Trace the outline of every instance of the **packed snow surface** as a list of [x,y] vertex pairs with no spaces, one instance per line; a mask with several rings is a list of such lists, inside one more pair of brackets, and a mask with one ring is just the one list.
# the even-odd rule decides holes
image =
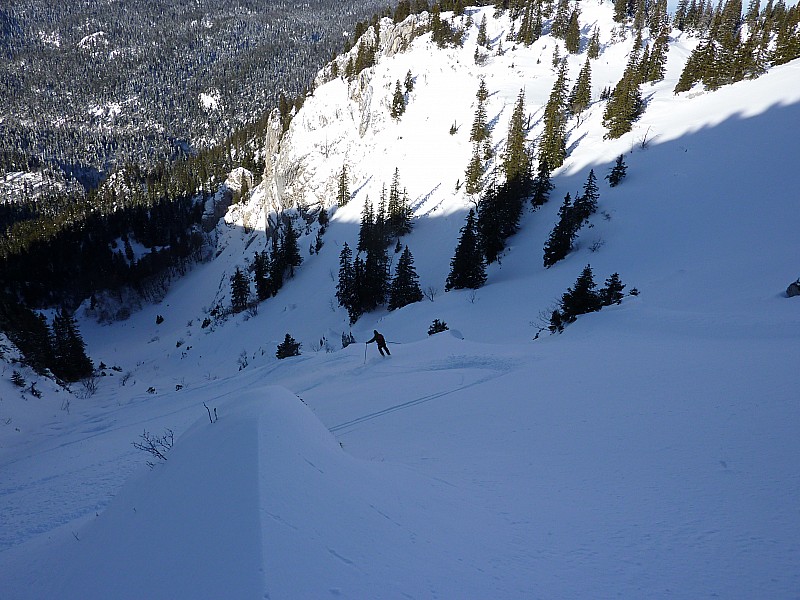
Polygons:
[[[527,49],[507,41],[509,21],[477,8],[463,49],[437,50],[424,35],[349,84],[337,78],[318,87],[294,120],[280,152],[304,168],[295,181],[267,179],[218,226],[214,258],[175,283],[164,300],[112,325],[98,325],[81,310],[81,329],[94,362],[107,364],[96,393],[82,399],[41,381],[42,399],[22,395],[9,381],[10,363],[0,384],[0,596],[4,599],[211,598],[797,598],[800,591],[800,406],[796,373],[800,360],[800,298],[786,298],[785,288],[800,275],[800,208],[794,178],[799,159],[800,63],[774,68],[763,77],[710,92],[671,93],[695,39],[673,33],[666,80],[642,89],[649,107],[632,132],[617,140],[603,140],[602,101],[570,124],[568,162],[553,174],[551,201],[536,212],[526,209],[518,232],[480,290],[442,292],[453,251],[471,201],[460,186],[471,152],[469,134],[480,77],[486,79],[496,165],[517,94],[524,89],[533,140],[541,133],[541,114],[555,77],[551,62],[555,41],[547,35]],[[334,298],[341,245],[356,246],[361,210],[390,183],[396,167],[414,209],[414,231],[405,238],[428,299],[396,311],[367,313],[353,327]],[[277,296],[248,311],[202,326],[214,305],[229,305],[230,275],[266,247],[264,202],[276,188],[328,206],[332,216],[320,253],[308,254],[317,229],[300,232],[304,261]],[[557,300],[589,263],[599,286],[614,272],[641,294],[579,319],[558,336],[541,330]],[[542,250],[564,194],[580,192],[591,168],[599,178],[600,207],[569,256],[549,269],[542,268]],[[598,23],[604,51],[593,63],[593,98],[621,77],[633,39],[611,40],[610,5],[581,2],[584,36]],[[174,445],[152,469],[132,443],[173,430]],[[410,71],[416,81],[405,113],[397,122],[388,115],[394,84]],[[483,65],[473,62],[477,25],[485,13],[494,50]],[[351,174],[351,203],[334,210],[335,178],[346,162]],[[301,356],[278,361],[274,351],[287,332],[302,343]],[[621,153],[629,175],[614,189],[603,179]],[[374,328],[386,335],[392,355],[383,359],[369,340]],[[568,57],[573,82],[586,54]],[[427,336],[433,319],[444,320],[451,329]],[[342,348],[341,335],[352,331],[357,343]]]

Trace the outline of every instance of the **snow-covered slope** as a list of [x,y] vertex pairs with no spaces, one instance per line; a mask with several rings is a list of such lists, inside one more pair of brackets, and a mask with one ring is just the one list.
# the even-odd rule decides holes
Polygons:
[[[0,384],[0,572],[4,597],[378,598],[795,597],[800,587],[797,366],[800,362],[800,303],[783,292],[800,273],[797,231],[800,209],[793,183],[800,118],[800,67],[795,60],[752,82],[674,96],[671,90],[696,39],[673,38],[665,81],[642,89],[649,107],[632,132],[615,141],[603,140],[601,101],[571,125],[567,163],[553,174],[552,202],[536,212],[527,211],[500,264],[489,267],[487,285],[476,292],[442,292],[459,230],[472,203],[460,187],[471,151],[469,136],[480,77],[491,92],[487,107],[496,157],[501,152],[512,105],[523,88],[535,140],[553,80],[553,39],[547,35],[527,49],[506,40],[511,23],[488,8],[471,10],[473,23],[462,49],[437,50],[426,35],[405,43],[411,20],[396,30],[385,20],[378,64],[350,84],[323,75],[269,162],[270,177],[218,227],[215,259],[178,280],[164,301],[112,326],[80,322],[94,362],[110,365],[96,395],[64,404],[66,393],[47,388],[41,400],[21,399],[4,377]],[[414,207],[414,231],[406,237],[422,285],[434,300],[365,315],[352,327],[334,297],[340,247],[355,244],[364,201],[376,202],[397,168]],[[305,252],[317,232],[312,225],[300,241],[305,261],[276,297],[247,312],[202,326],[212,307],[229,303],[230,275],[267,245],[264,230],[275,208],[299,202],[333,209],[320,254]],[[534,338],[546,312],[589,263],[599,284],[614,271],[642,294],[579,319],[560,335]],[[542,267],[542,249],[563,196],[580,190],[592,167],[600,181],[600,208],[572,254],[548,270]],[[610,4],[582,1],[584,33],[598,23],[604,51],[592,64],[593,98],[621,77],[633,39],[611,39]],[[160,435],[167,427],[177,434],[167,462],[147,470],[146,456],[132,447],[144,430]],[[477,66],[473,59],[477,27],[484,13],[495,50],[501,40],[505,53]],[[388,116],[393,87],[410,71],[416,84],[399,122]],[[364,343],[376,327],[386,335],[393,355],[386,360],[361,342],[341,349],[342,332]],[[353,198],[347,206],[333,210],[338,172],[347,164]],[[302,356],[278,361],[274,350],[287,332],[303,343]],[[622,152],[629,172],[622,185],[610,189],[602,178]],[[433,319],[445,320],[452,330],[428,337]],[[586,58],[568,57],[572,82]],[[219,414],[211,424],[204,404]]]

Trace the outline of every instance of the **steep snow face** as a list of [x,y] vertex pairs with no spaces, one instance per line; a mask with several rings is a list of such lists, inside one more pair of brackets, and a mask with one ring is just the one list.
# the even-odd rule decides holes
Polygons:
[[[45,385],[38,400],[0,379],[0,562],[4,597],[190,597],[511,598],[664,597],[793,598],[800,587],[800,481],[796,473],[800,310],[783,291],[798,276],[796,228],[800,215],[792,178],[800,157],[796,136],[800,113],[800,63],[712,92],[671,93],[695,40],[673,32],[665,81],[642,88],[648,108],[629,135],[605,141],[599,92],[619,80],[634,40],[613,31],[610,4],[581,0],[583,34],[599,26],[603,54],[591,62],[593,103],[580,119],[570,120],[567,162],[554,173],[550,204],[525,214],[501,261],[490,266],[485,288],[442,293],[460,227],[473,201],[463,190],[479,81],[485,79],[494,157],[485,165],[490,176],[501,158],[512,105],[524,89],[532,142],[541,134],[543,109],[556,75],[551,64],[557,41],[546,35],[527,49],[507,40],[512,24],[489,8],[472,9],[464,48],[439,50],[427,34],[410,39],[407,27],[382,22],[379,62],[350,83],[324,73],[279,145],[277,128],[269,131],[265,180],[217,226],[214,258],[175,283],[164,300],[113,326],[80,321],[91,357],[121,370],[107,369],[94,396],[81,399]],[[334,299],[339,253],[345,241],[354,248],[364,202],[376,202],[396,169],[414,207],[414,230],[405,236],[428,299],[391,312],[380,308],[352,325]],[[296,219],[304,261],[280,292],[253,311],[213,320],[211,308],[229,306],[230,275],[268,245],[266,231],[280,209]],[[559,297],[589,263],[599,284],[614,272],[642,294],[579,319],[559,335],[537,334]],[[541,254],[563,196],[579,192],[593,168],[600,187],[599,209],[566,259],[545,270]],[[177,436],[167,461],[150,471],[131,443],[169,427]],[[332,218],[319,254],[306,251],[318,232],[311,209],[317,203],[331,208]],[[388,113],[394,88],[410,70],[414,83],[401,119]],[[351,202],[333,211],[336,177],[344,164],[350,173]],[[486,14],[492,48],[480,66],[474,62],[477,26]],[[301,356],[278,361],[274,351],[287,332],[302,343]],[[628,166],[627,179],[613,189],[602,179],[620,153]],[[387,336],[393,357],[383,359],[367,341],[375,328]],[[573,83],[586,54],[566,57]],[[445,320],[451,330],[428,337],[432,320]],[[341,348],[341,335],[352,333],[358,343]],[[204,403],[219,414],[210,424]]]

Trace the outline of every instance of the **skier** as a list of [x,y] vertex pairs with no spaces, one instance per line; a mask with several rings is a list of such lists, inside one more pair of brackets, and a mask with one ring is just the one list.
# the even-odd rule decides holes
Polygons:
[[380,334],[377,330],[374,330],[373,338],[364,343],[367,344],[374,342],[377,342],[378,349],[381,355],[384,356],[384,349],[387,355],[391,355],[387,346],[384,336]]

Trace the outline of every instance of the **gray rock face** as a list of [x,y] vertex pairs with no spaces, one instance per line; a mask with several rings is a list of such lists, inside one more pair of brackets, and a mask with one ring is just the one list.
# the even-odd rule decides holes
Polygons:
[[788,297],[800,296],[800,278],[798,280],[789,285],[786,291]]

